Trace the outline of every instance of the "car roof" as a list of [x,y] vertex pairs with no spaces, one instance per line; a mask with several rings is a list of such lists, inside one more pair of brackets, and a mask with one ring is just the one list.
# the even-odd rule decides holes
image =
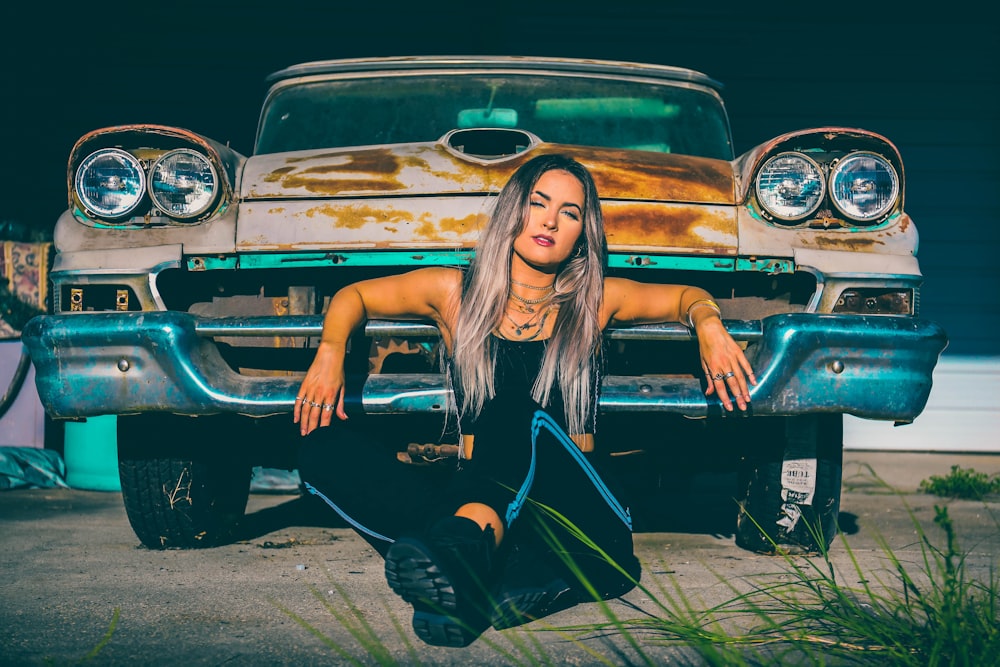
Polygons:
[[724,87],[721,83],[702,73],[691,69],[654,64],[592,59],[525,56],[404,56],[342,59],[306,62],[290,66],[269,75],[265,81],[269,83],[302,76],[356,72],[375,72],[393,70],[507,69],[560,71],[653,77],[668,80],[696,83],[720,90]]

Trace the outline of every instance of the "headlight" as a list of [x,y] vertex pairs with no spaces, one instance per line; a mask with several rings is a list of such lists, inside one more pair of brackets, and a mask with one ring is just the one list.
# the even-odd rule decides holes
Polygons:
[[864,222],[876,220],[882,217],[895,205],[899,192],[899,180],[896,172],[889,162],[877,154],[865,152],[857,152],[844,157],[832,170],[830,178],[831,197],[836,208],[849,218]]
[[180,149],[164,154],[154,163],[150,171],[150,196],[155,205],[169,216],[182,219],[194,218],[205,212],[215,201],[218,190],[218,181],[215,170],[207,158],[194,150]]
[[820,205],[825,194],[825,182],[820,169],[816,162],[804,155],[797,153],[781,153],[769,159],[762,167],[757,175],[755,187],[758,200],[765,211],[782,220],[793,221],[802,219],[815,212]]
[[144,195],[146,186],[146,178],[140,162],[133,155],[118,149],[103,149],[93,153],[83,160],[76,172],[75,183],[76,193],[84,207],[98,217],[114,219],[126,216],[139,205]]

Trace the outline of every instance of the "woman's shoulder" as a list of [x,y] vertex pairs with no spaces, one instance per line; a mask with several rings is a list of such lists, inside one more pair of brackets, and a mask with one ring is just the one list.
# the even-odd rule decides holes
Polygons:
[[453,267],[424,267],[410,272],[409,276],[413,278],[417,288],[428,296],[429,301],[437,313],[436,319],[448,347],[450,348],[451,333],[455,326],[461,301],[462,285],[464,273],[461,269]]
[[411,270],[406,275],[408,279],[416,280],[430,284],[435,284],[440,287],[454,288],[461,285],[463,278],[463,272],[460,268],[450,267],[435,266],[433,267],[424,267]]
[[606,276],[604,279],[604,288],[605,292],[612,290],[618,290],[626,288],[627,284],[633,282],[633,281],[623,278],[615,276]]
[[[602,302],[604,308],[610,314],[615,312],[620,304],[624,295],[626,295],[634,284],[634,281],[616,276],[609,276],[604,278],[604,288]],[[606,322],[601,323],[606,325]]]

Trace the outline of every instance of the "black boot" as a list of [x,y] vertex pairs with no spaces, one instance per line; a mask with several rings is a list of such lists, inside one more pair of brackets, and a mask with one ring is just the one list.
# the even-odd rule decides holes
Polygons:
[[466,518],[451,516],[438,521],[424,536],[399,538],[388,550],[385,562],[386,579],[393,591],[414,606],[413,630],[425,643],[438,646],[463,647],[472,643],[490,624],[489,590],[492,583],[492,557],[496,546],[492,528],[482,530],[476,522]]
[[523,545],[516,545],[511,552],[495,595],[495,603],[490,622],[495,629],[501,630],[518,626],[571,607],[580,602],[580,595],[567,581],[565,577],[545,562],[545,558]]

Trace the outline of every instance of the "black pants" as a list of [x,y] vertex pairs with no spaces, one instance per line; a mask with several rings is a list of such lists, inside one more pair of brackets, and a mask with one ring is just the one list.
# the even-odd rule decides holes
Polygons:
[[630,590],[641,572],[633,551],[630,515],[600,470],[603,466],[599,454],[583,454],[550,416],[530,400],[494,400],[479,418],[472,458],[452,464],[414,465],[398,461],[392,443],[385,442],[376,418],[357,416],[313,432],[302,445],[298,472],[309,491],[325,501],[383,556],[396,537],[420,533],[437,519],[452,514],[465,503],[483,503],[494,509],[506,525],[501,555],[515,553],[518,572],[504,573],[522,580],[533,571],[544,577],[553,572],[584,591],[583,579],[604,598],[616,597]]

